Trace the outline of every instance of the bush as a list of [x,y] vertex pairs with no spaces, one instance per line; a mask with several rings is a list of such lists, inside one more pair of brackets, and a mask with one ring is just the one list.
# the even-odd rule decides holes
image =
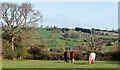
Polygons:
[[14,60],[16,59],[17,55],[18,54],[14,51],[13,51],[9,52],[7,59],[8,58]]
[[111,53],[112,60],[116,60],[120,61],[120,51],[116,51]]
[[79,53],[76,53],[76,55],[75,59],[78,60],[82,60],[83,59],[83,55]]
[[44,49],[44,45],[40,45],[37,47],[38,46],[34,47],[31,47],[28,51],[28,52],[32,57],[30,58],[34,59],[45,60],[49,58],[48,51],[48,49],[47,51],[45,47]]
[[28,54],[27,49],[28,48],[22,47],[20,49],[19,47],[16,51],[17,55],[18,58],[19,56],[19,59],[23,59],[27,57]]
[[80,38],[80,32],[78,32],[70,30],[69,32],[64,34],[63,37],[70,38]]
[[78,60],[87,60],[88,59],[87,54],[88,53],[84,53],[80,51],[76,51],[76,55],[75,59]]
[[60,53],[55,52],[51,52],[49,56],[49,60],[63,60],[64,59],[64,55]]

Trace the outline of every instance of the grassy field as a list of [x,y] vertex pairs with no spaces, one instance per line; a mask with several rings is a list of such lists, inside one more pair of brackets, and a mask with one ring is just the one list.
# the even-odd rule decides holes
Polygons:
[[[38,30],[37,30],[41,38],[45,39],[50,42],[49,43],[49,45],[48,43],[49,48],[55,48],[59,47],[59,44],[66,46],[64,47],[69,47],[73,46],[77,44],[81,44],[81,42],[74,42],[75,41],[79,40],[80,41],[82,40],[78,38],[79,39],[75,38],[70,38],[58,39],[63,35],[59,34],[63,32],[61,31],[60,30],[58,34],[55,30],[49,30],[51,31],[44,29],[46,28],[42,28]],[[107,49],[105,46],[105,50],[108,50],[112,47],[110,46],[108,47],[107,45]],[[99,35],[102,37],[112,38],[110,37],[112,36],[105,36]],[[56,41],[56,40],[60,43],[53,42],[52,44],[51,40]],[[53,35],[53,38],[49,38],[50,35]],[[69,41],[67,40],[72,40],[73,42]],[[116,37],[111,37],[114,38],[118,38]],[[67,46],[66,43],[66,42],[68,42]],[[63,39],[68,39],[66,40]],[[85,41],[84,43],[86,43]],[[40,42],[40,39],[39,40]]]
[[35,60],[14,60],[16,61],[8,60],[2,60],[2,68],[118,68],[118,65],[120,62],[114,61],[95,61],[95,64],[90,65],[89,66],[88,61],[76,61],[75,64],[70,63],[66,63],[63,61],[58,60],[54,61],[55,60],[50,61],[40,60],[39,61]]

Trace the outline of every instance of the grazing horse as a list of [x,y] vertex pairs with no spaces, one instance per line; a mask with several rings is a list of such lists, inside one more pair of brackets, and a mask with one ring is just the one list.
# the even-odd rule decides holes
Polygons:
[[65,62],[67,62],[67,64],[70,58],[70,53],[67,51],[65,51],[64,54]]
[[71,63],[75,63],[75,58],[76,54],[73,50],[70,54],[71,56]]
[[94,64],[96,54],[93,52],[91,54],[90,52],[89,59],[89,64],[92,64],[90,63]]

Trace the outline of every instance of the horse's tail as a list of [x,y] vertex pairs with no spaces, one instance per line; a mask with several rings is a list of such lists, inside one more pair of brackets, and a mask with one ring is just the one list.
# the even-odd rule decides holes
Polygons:
[[67,56],[68,60],[70,57],[70,53],[68,51],[68,58]]

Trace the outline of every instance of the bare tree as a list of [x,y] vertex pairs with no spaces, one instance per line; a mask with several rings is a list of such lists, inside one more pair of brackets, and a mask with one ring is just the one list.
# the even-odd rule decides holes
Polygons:
[[[85,41],[86,40],[88,43],[88,47],[90,51],[101,50],[103,46],[105,46],[107,43],[106,42],[110,41],[105,39],[106,38],[101,38],[100,36],[93,34],[93,31],[91,31],[91,34],[85,33],[82,34],[82,35]],[[94,32],[95,34],[95,31]]]
[[6,36],[8,40],[9,39],[12,51],[14,51],[14,42],[15,38],[19,35],[17,34],[23,29],[21,28],[30,27],[36,26],[38,21],[43,19],[41,18],[43,17],[39,11],[38,10],[36,11],[33,9],[31,4],[27,2],[27,3],[18,4],[12,3],[8,3],[4,2],[6,3],[1,3],[0,6],[0,21],[1,19],[0,23],[2,24],[2,28],[4,32],[3,35],[5,38]]

